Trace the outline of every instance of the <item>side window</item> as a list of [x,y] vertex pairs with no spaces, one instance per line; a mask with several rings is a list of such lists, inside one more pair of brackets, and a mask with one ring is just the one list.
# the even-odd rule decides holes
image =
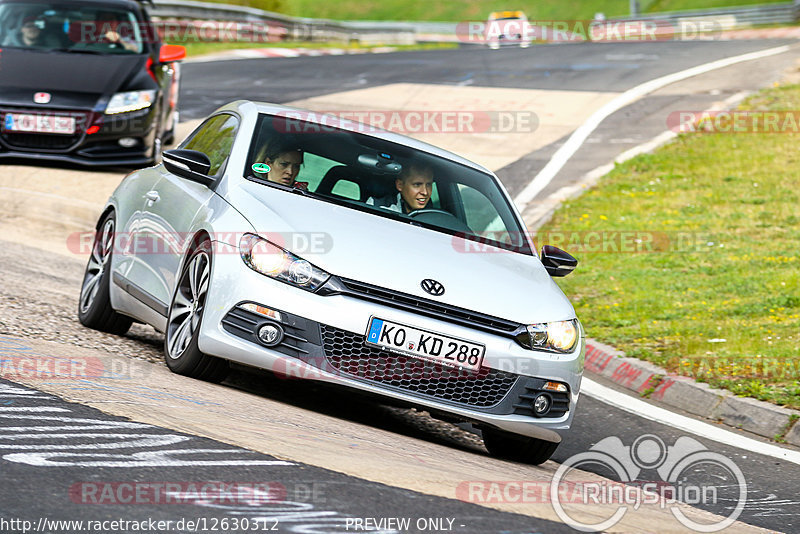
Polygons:
[[459,192],[461,196],[465,213],[466,222],[473,231],[480,235],[488,230],[490,225],[496,217],[497,212],[491,201],[487,197],[477,190],[469,186],[462,184],[458,184]]
[[353,200],[359,200],[361,197],[360,185],[351,181],[343,179],[338,181],[334,186],[331,192],[335,195]]
[[209,119],[197,129],[190,139],[179,148],[195,150],[205,153],[209,158],[211,165],[209,172],[209,176],[218,176],[222,174],[229,158],[239,121],[236,117],[228,114],[220,114]]
[[308,182],[310,190],[315,191],[326,174],[329,169],[340,164],[338,162],[307,152],[304,155],[304,161],[297,179],[304,182]]
[[464,184],[458,184],[458,189],[462,202],[467,224],[476,235],[491,239],[515,246],[521,246],[524,242],[523,236],[516,232],[509,232],[508,228],[498,212],[494,204],[483,192]]

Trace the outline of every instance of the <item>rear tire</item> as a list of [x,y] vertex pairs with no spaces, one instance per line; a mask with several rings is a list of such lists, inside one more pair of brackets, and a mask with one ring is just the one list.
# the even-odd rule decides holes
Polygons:
[[201,353],[198,344],[199,334],[209,288],[212,256],[210,242],[206,240],[200,243],[192,252],[181,271],[169,309],[164,348],[166,364],[174,373],[212,382],[220,382],[226,377],[229,371],[228,361]]
[[535,438],[521,436],[493,429],[484,429],[482,432],[485,446],[492,456],[537,465],[544,463],[553,455],[559,444]]
[[126,333],[132,324],[132,319],[118,313],[112,308],[110,300],[111,261],[113,253],[116,223],[114,213],[109,213],[102,221],[99,227],[100,231],[96,233],[91,252],[84,274],[78,306],[78,317],[81,324],[90,328],[118,335]]

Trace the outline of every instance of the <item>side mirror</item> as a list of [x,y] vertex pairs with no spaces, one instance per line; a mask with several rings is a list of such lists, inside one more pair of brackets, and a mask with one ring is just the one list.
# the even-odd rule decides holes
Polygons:
[[553,277],[562,277],[571,273],[577,267],[578,260],[566,252],[554,246],[548,245],[543,245],[540,259],[547,272]]
[[167,170],[178,176],[209,186],[214,183],[214,179],[208,175],[211,166],[209,158],[205,153],[193,150],[181,149],[171,149],[163,152],[162,157],[163,164]]
[[166,63],[183,60],[186,56],[186,47],[179,45],[174,45],[164,44],[160,47],[159,56],[159,62]]

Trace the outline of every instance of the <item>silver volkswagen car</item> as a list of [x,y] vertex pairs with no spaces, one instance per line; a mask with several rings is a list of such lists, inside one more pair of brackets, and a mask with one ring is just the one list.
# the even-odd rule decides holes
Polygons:
[[585,346],[583,329],[572,306],[552,278],[572,272],[578,261],[556,247],[544,246],[538,255],[517,210],[496,176],[477,164],[417,140],[339,118],[271,104],[237,101],[214,111],[178,148],[164,152],[162,164],[129,174],[111,196],[97,224],[96,236],[82,283],[78,313],[84,326],[122,335],[134,321],[148,323],[165,334],[165,363],[176,373],[211,381],[222,381],[233,362],[270,370],[281,375],[327,382],[371,395],[381,402],[418,408],[447,421],[469,423],[481,431],[487,449],[496,456],[540,464],[552,455],[574,416],[581,381]]

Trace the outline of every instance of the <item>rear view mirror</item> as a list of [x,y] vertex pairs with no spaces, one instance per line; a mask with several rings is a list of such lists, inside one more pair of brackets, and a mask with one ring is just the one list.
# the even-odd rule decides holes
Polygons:
[[554,246],[548,245],[543,245],[540,258],[543,265],[551,277],[562,277],[571,273],[577,267],[578,260],[566,252]]
[[358,157],[358,162],[359,164],[368,168],[374,172],[382,174],[398,174],[401,172],[402,168],[401,164],[397,163],[389,153],[380,153],[376,155],[366,154],[360,154]]
[[214,179],[208,175],[211,166],[209,158],[205,153],[193,150],[183,149],[174,149],[163,152],[162,157],[163,163],[167,170],[181,177],[209,186],[214,183]]

